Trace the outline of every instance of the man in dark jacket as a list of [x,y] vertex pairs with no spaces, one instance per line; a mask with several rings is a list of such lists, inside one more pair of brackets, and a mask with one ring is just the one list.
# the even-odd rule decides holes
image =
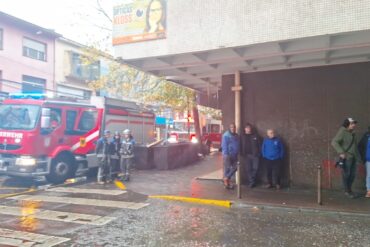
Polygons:
[[110,179],[110,173],[109,175],[110,167],[111,155],[112,151],[110,137],[110,132],[109,130],[105,130],[102,137],[98,140],[96,147],[96,152],[99,164],[99,167],[97,177],[97,182],[100,184],[104,184],[104,183],[109,181]]
[[256,177],[259,165],[260,153],[260,142],[259,138],[253,131],[251,124],[247,123],[245,126],[244,131],[245,131],[241,136],[241,154],[243,157],[245,161],[246,168],[248,180],[248,186],[251,188],[255,187],[256,181]]
[[267,175],[268,183],[265,188],[271,188],[276,186],[276,189],[280,189],[280,173],[284,155],[284,148],[282,143],[280,139],[276,137],[273,129],[267,129],[267,138],[264,139],[262,147],[262,155],[266,163],[267,169]]
[[121,148],[121,136],[119,131],[115,131],[112,141],[111,146],[112,146],[111,165],[110,173],[112,178],[117,178],[119,173],[120,173],[120,164],[121,156],[120,152]]
[[352,118],[348,118],[344,120],[342,125],[333,139],[331,143],[334,148],[344,162],[344,165],[342,169],[342,177],[345,194],[346,195],[351,198],[355,198],[356,197],[352,192],[351,188],[356,176],[357,164],[361,163],[361,159],[360,154],[358,148],[358,142],[354,130],[356,126],[357,121]]
[[229,129],[223,134],[222,139],[222,150],[223,158],[224,172],[224,176],[223,180],[225,188],[231,189],[234,187],[231,183],[231,179],[237,170],[237,166],[239,149],[239,137],[236,132],[236,126],[233,122],[231,125],[230,123]]
[[370,198],[370,125],[368,128],[368,131],[365,133],[360,141],[359,146],[359,151],[361,155],[363,161],[366,167],[366,184],[367,192],[365,196],[365,197]]

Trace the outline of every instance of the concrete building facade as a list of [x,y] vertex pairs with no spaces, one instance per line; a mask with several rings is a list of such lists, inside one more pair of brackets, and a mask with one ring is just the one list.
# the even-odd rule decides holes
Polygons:
[[[284,141],[287,148],[285,163],[284,181],[286,185],[314,187],[317,182],[317,165],[323,166],[323,182],[325,187],[340,189],[340,171],[334,168],[335,153],[329,142],[345,118],[352,117],[359,120],[358,135],[362,134],[370,123],[369,106],[370,26],[370,0],[301,0],[297,1],[239,0],[222,1],[204,0],[170,0],[166,6],[166,38],[155,40],[123,44],[115,46],[115,55],[130,64],[154,75],[162,76],[211,96],[218,95],[218,103],[223,113],[223,123],[225,128],[232,122],[236,121],[239,128],[248,121],[254,124],[261,135],[265,135],[266,128],[275,128]],[[364,167],[359,165],[356,183],[357,189],[364,189]],[[236,91],[240,92],[240,103],[235,99]],[[240,76],[240,87],[235,87]]]

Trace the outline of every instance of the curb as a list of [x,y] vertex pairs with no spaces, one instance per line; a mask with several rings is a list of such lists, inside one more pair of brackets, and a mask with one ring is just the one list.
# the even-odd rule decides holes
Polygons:
[[184,197],[178,196],[160,195],[151,195],[153,196],[149,196],[149,198],[157,199],[161,199],[174,201],[178,201],[192,203],[208,205],[217,206],[222,207],[231,208],[233,202],[226,200],[220,200],[204,199],[200,198]]
[[370,213],[352,212],[327,209],[308,208],[296,206],[285,206],[269,205],[257,204],[234,202],[232,208],[240,209],[244,209],[248,208],[249,209],[270,210],[293,211],[295,211],[301,213],[310,213],[323,214],[327,214],[345,216],[370,217]]

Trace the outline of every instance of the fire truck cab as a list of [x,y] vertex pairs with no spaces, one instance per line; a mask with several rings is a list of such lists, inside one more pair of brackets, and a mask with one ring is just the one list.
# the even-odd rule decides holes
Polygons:
[[95,145],[102,130],[121,131],[129,127],[139,143],[147,143],[152,141],[154,129],[154,114],[150,112],[143,112],[135,103],[101,97],[92,97],[89,102],[85,101],[72,100],[49,99],[41,95],[12,95],[9,99],[5,99],[0,106],[0,174],[19,177],[32,177],[45,176],[49,182],[60,183],[71,177],[75,176],[76,172],[85,172],[90,169],[98,166],[95,150]]
[[219,148],[221,145],[222,125],[221,120],[211,119],[207,119],[205,124],[202,128],[202,140],[204,143],[208,143],[211,148],[211,146],[214,148]]

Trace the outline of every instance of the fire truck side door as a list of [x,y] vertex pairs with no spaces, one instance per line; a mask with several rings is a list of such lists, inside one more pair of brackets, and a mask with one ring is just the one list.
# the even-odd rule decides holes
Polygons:
[[50,129],[46,132],[44,132],[42,139],[43,145],[37,146],[40,148],[44,148],[46,152],[46,154],[49,154],[54,151],[55,146],[63,143],[64,137],[64,130],[62,126],[62,111],[60,108],[50,107],[50,120],[51,124]]

